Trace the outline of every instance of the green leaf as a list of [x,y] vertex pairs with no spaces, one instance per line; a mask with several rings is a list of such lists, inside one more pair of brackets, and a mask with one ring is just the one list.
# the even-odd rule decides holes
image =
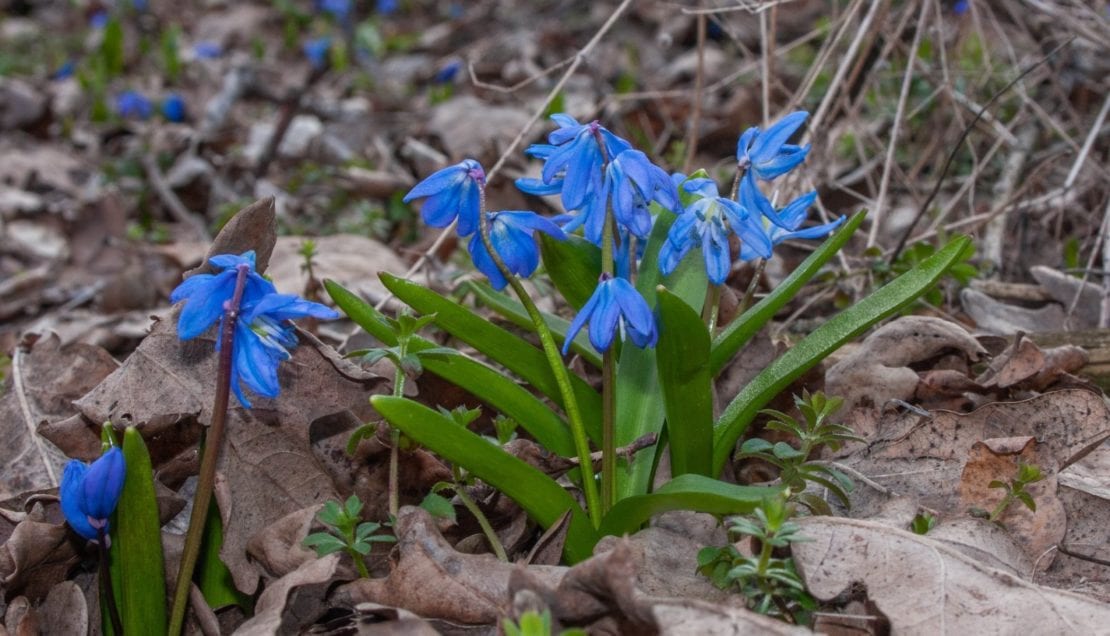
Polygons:
[[710,356],[710,369],[713,376],[718,375],[732,358],[785,304],[791,300],[828,260],[832,258],[851,237],[866,216],[866,211],[861,211],[851,217],[767,296],[734,320],[713,339]]
[[[383,272],[380,277],[387,288],[399,299],[421,313],[437,313],[436,325],[515,373],[562,407],[560,390],[544,354],[541,350],[506,330],[473,313],[461,305],[416,284]],[[590,385],[576,375],[570,374],[570,381],[579,405],[587,432],[595,442],[600,439],[601,397]]]
[[709,334],[697,311],[663,288],[658,291],[659,336],[656,359],[658,375],[663,394],[668,432],[672,474],[676,476],[688,473],[707,475],[712,463],[713,403],[711,382],[708,366],[710,339]]
[[970,239],[960,236],[914,268],[828,321],[777,359],[746,386],[732,401],[718,419],[715,429],[713,474],[720,474],[735,444],[760,409],[771,399],[807,370],[845,343],[888,316],[892,315],[928,290],[958,258]]
[[318,556],[321,557],[347,549],[347,544],[340,539],[326,532],[319,532],[307,535],[302,542],[302,546],[315,550]]
[[538,470],[468,430],[457,426],[440,414],[420,404],[404,398],[379,395],[371,398],[371,403],[383,417],[411,438],[451,462],[460,466],[514,500],[541,526],[548,528],[570,509],[571,515],[565,547],[565,556],[572,563],[588,558],[598,537],[586,514],[571,495],[553,480]]
[[628,497],[619,501],[604,517],[600,529],[602,535],[621,535],[635,531],[655,514],[675,510],[688,510],[718,514],[746,514],[758,507],[765,497],[782,493],[782,487],[762,486],[738,486],[700,475],[686,474],[672,480],[652,493]]
[[453,522],[456,522],[456,512],[454,507],[448,499],[433,492],[427,494],[419,506],[429,512],[433,517],[447,519]]
[[1018,499],[1031,511],[1036,512],[1036,504],[1032,496],[1025,491],[1014,492],[1014,496]]
[[[477,396],[492,407],[517,421],[542,445],[549,450],[564,456],[574,456],[573,440],[567,424],[541,400],[509,378],[481,363],[452,350],[454,355],[447,355],[447,349],[415,335],[409,342],[409,350],[418,355],[423,351],[436,350],[437,356],[423,358],[423,365],[426,370]],[[395,344],[396,340],[388,318],[357,296],[330,280],[323,283],[329,294],[343,312],[374,337],[388,344]],[[594,430],[589,433],[599,439],[599,419],[593,422]]]
[[747,440],[741,445],[740,452],[743,454],[748,454],[767,453],[774,447],[774,443],[762,438],[752,438]]
[[580,309],[587,301],[597,286],[601,270],[601,249],[578,235],[569,235],[566,240],[561,241],[540,233],[540,246],[543,262],[549,276],[564,299],[576,310]]
[[[535,327],[529,315],[521,303],[505,294],[494,290],[486,282],[470,281],[468,285],[471,291],[486,305],[519,327],[535,333]],[[587,331],[579,331],[571,345],[571,351],[576,353],[596,368],[602,368],[602,359],[589,342]],[[547,325],[559,346],[563,347],[570,322],[557,316],[541,312]]]
[[999,480],[993,480],[988,484],[988,488],[994,489],[999,488],[1009,490],[1010,487],[1009,484]]
[[129,426],[124,432],[122,447],[127,477],[118,503],[112,542],[112,560],[120,566],[120,616],[125,634],[151,633],[165,633],[167,629],[167,611],[161,528],[150,456],[138,430]]
[[[617,371],[616,412],[615,422],[617,447],[626,446],[648,433],[661,434],[665,417],[663,392],[660,386],[656,360],[657,352],[654,348],[641,349],[632,345],[622,348]],[[656,305],[657,287],[661,281],[671,293],[692,307],[702,306],[708,285],[703,262],[692,258],[684,260],[672,274],[662,281],[658,264],[658,251],[667,239],[667,233],[675,218],[670,212],[658,211],[655,224],[646,246],[636,283],[637,289],[653,309]],[[642,452],[636,455],[626,470],[618,470],[618,499],[649,492],[656,457],[654,453]]]
[[201,591],[207,603],[214,609],[237,605],[249,612],[253,610],[253,601],[250,597],[237,591],[230,571],[220,557],[223,540],[223,530],[221,517],[215,499],[213,499],[206,519],[201,548],[201,552],[197,562],[194,580]]

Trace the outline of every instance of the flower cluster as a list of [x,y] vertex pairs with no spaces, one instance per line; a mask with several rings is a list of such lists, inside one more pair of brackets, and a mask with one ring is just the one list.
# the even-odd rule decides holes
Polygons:
[[665,275],[671,274],[690,250],[700,246],[710,282],[721,286],[727,277],[732,263],[729,235],[735,235],[740,241],[739,257],[743,260],[771,257],[773,246],[791,238],[819,238],[828,234],[843,222],[843,217],[824,225],[802,228],[809,209],[816,199],[816,192],[809,192],[777,210],[761,190],[757,181],[769,182],[790,171],[804,161],[810,147],[785,143],[807,119],[808,113],[800,111],[788,115],[764,131],[756,127],[747,129],[739,139],[736,157],[738,167],[744,174],[739,184],[737,201],[720,196],[713,181],[703,178],[686,179],[683,175],[676,175],[682,190],[692,199],[671,226],[667,240],[660,251],[660,270]]
[[336,319],[339,313],[323,305],[305,300],[293,295],[279,294],[271,282],[255,272],[255,255],[252,250],[237,256],[228,254],[212,257],[208,262],[219,271],[215,274],[197,274],[183,281],[171,294],[171,302],[185,301],[178,320],[178,335],[183,340],[189,340],[202,334],[218,321],[220,326],[216,347],[221,350],[224,322],[236,289],[239,272],[246,271],[238,314],[234,327],[233,358],[231,386],[240,403],[246,407],[252,406],[242,392],[241,383],[263,397],[276,398],[280,391],[277,372],[279,364],[290,357],[289,350],[297,344],[295,333],[288,321],[301,318]]
[[107,535],[109,518],[116,508],[124,483],[126,468],[122,453],[118,447],[113,447],[90,465],[78,460],[72,460],[66,464],[59,489],[60,502],[64,517],[73,530],[86,539],[95,541],[99,539],[101,533]]

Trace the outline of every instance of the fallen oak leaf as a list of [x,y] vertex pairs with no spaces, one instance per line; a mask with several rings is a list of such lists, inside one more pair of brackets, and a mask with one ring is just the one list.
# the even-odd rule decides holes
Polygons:
[[270,584],[262,593],[255,608],[255,615],[232,633],[237,636],[267,636],[283,632],[283,624],[282,617],[290,594],[296,587],[324,583],[332,579],[338,566],[338,555],[332,554],[319,559],[307,561],[298,568]]

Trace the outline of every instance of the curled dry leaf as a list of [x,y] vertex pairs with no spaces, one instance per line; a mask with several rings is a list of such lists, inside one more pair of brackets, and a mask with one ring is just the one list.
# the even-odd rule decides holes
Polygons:
[[[441,634],[433,626],[408,610],[369,603],[360,603],[345,615],[314,625],[302,633],[309,635],[330,636],[437,636]],[[331,608],[329,614],[337,610]]]
[[314,518],[322,506],[314,505],[290,513],[254,535],[246,545],[247,553],[272,577],[279,578],[295,570],[308,561],[316,558],[316,553],[312,550],[303,547],[301,543],[308,534]]
[[[256,270],[261,274],[267,270],[277,237],[276,224],[275,203],[273,197],[265,197],[238,211],[224,226],[214,239],[203,261],[195,268],[186,272],[183,278],[202,273],[210,273],[214,271],[207,259],[220,254],[240,254],[249,250],[254,250],[256,254]],[[287,290],[290,294],[295,290]]]
[[63,581],[55,586],[49,593],[44,603],[38,610],[43,634],[86,634],[89,630],[89,612],[83,592],[77,584],[71,581]]
[[986,566],[945,545],[922,536],[867,521],[829,517],[810,517],[801,521],[803,533],[811,541],[794,543],[792,549],[795,561],[810,593],[820,600],[831,600],[855,585],[865,586],[869,597],[891,622],[893,634],[953,634],[1028,633],[1032,625],[1041,633],[1100,633],[1110,622],[1110,606],[1076,594],[1039,586],[1000,570]]
[[298,568],[270,584],[262,593],[255,608],[255,615],[235,630],[234,634],[238,636],[265,636],[290,631],[287,625],[283,631],[282,618],[290,593],[297,587],[329,582],[332,578],[338,566],[338,554],[332,554],[322,558],[307,561]]
[[[1056,460],[1031,436],[982,440],[974,444],[970,451],[961,476],[959,487],[960,511],[975,507],[990,512],[1000,503],[1005,495],[1005,489],[988,487],[995,481],[1009,484],[1018,473],[1020,463],[1036,466],[1046,475],[1043,480],[1027,485],[1024,490],[1034,499],[1036,510],[1031,510],[1019,501],[1013,501],[999,519],[1024,549],[1030,560],[1036,560],[1041,569],[1051,566],[1053,555],[1048,549],[1062,541],[1066,532],[1067,520],[1063,506],[1057,497]],[[1027,575],[1028,569],[1020,574]]]
[[45,521],[40,507],[36,507],[33,511],[17,524],[0,549],[0,585],[6,594],[21,593],[33,599],[40,599],[47,595],[56,583],[63,581],[71,567],[77,563],[79,556],[65,524],[56,524]]
[[938,318],[919,316],[906,316],[887,324],[868,336],[857,350],[835,364],[826,372],[826,392],[844,398],[847,406],[866,405],[881,407],[891,399],[909,400],[914,397],[920,380],[917,372],[910,368],[911,364],[928,360],[950,350],[957,351],[971,360],[976,360],[987,351],[961,326]]
[[1012,335],[1018,332],[1029,332],[1034,333],[1058,330],[1064,322],[1065,312],[1061,305],[1053,303],[1035,309],[1031,309],[1001,302],[979,291],[969,288],[963,288],[960,293],[961,305],[966,313],[973,319],[979,331],[1000,335]]
[[[1063,307],[1069,307],[1074,303],[1075,307],[1070,320],[1070,328],[1090,328],[1099,326],[1103,289],[1095,284],[1058,270],[1041,265],[1030,267],[1030,273],[1045,291]],[[1052,330],[1059,330],[1062,324],[1056,326]],[[1078,303],[1076,298],[1079,294]]]

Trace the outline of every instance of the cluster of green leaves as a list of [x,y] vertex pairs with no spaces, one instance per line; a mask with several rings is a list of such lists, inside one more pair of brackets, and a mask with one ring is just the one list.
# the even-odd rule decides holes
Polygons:
[[997,523],[1014,501],[1019,501],[1031,511],[1036,512],[1036,503],[1032,496],[1026,489],[1028,485],[1041,481],[1046,477],[1043,471],[1036,465],[1019,462],[1017,474],[1008,483],[1000,480],[992,480],[989,484],[989,488],[1005,490],[1004,497],[990,514],[989,520]]
[[775,557],[775,551],[786,549],[793,543],[806,540],[800,533],[800,526],[791,520],[793,509],[785,496],[767,497],[750,516],[732,518],[729,530],[731,540],[737,541],[744,537],[749,537],[752,555],[744,554],[733,544],[722,547],[705,547],[698,553],[698,570],[721,589],[732,589],[742,594],[748,601],[749,608],[760,613],[778,616],[800,624],[808,623],[807,614],[816,608],[816,602],[807,592],[791,558]]
[[[658,254],[674,217],[661,211],[646,245],[635,286],[659,315],[659,341],[656,348],[620,347],[616,358],[616,446],[623,447],[652,434],[658,443],[618,463],[617,502],[596,527],[576,500],[555,480],[432,409],[399,396],[375,396],[371,403],[388,422],[411,438],[517,501],[536,522],[547,528],[571,511],[564,556],[572,563],[587,557],[601,536],[635,531],[654,514],[679,508],[727,515],[749,512],[778,487],[737,486],[716,480],[748,426],[769,400],[838,347],[901,309],[925,292],[965,253],[970,240],[958,237],[890,283],[823,324],[760,373],[713,418],[713,380],[762,327],[813,278],[859,228],[865,214],[854,215],[770,294],[714,335],[710,334],[699,314],[708,287],[703,266],[689,257],[672,275],[664,278],[658,273]],[[513,421],[547,450],[569,458],[576,455],[570,428],[560,411],[563,398],[544,353],[533,342],[488,320],[465,306],[413,282],[382,273],[383,284],[397,298],[436,327],[481,353],[483,360],[412,334],[408,337],[407,354],[415,354],[422,369],[462,388]],[[542,257],[555,288],[573,309],[581,309],[597,284],[601,259],[599,248],[573,235],[564,242],[541,237]],[[324,285],[336,305],[389,350],[398,346],[400,325],[331,280]],[[569,379],[591,444],[600,447],[601,395],[591,385],[573,373]],[[479,282],[470,287],[485,305],[525,331],[535,329],[521,303]],[[581,332],[570,346],[584,363],[599,369],[602,361]],[[673,480],[652,491],[654,472],[663,451],[669,448]],[[566,337],[568,321],[556,315],[542,316],[559,345]]]
[[328,500],[315,517],[326,527],[327,531],[310,534],[302,542],[304,547],[314,549],[319,557],[342,551],[350,555],[362,576],[370,577],[363,558],[370,553],[373,543],[389,543],[397,541],[394,536],[386,534],[377,534],[383,526],[379,523],[361,521],[361,511],[364,504],[354,494],[341,506],[336,500]]
[[[878,247],[865,251],[865,256],[872,257],[871,270],[875,276],[877,284],[884,284],[894,278],[912,270],[935,254],[937,249],[931,242],[917,242],[907,246],[892,263],[887,263]],[[975,251],[974,244],[968,243],[967,247],[958,256],[945,274],[962,287],[967,286],[973,278],[983,273],[974,261]],[[922,295],[921,300],[934,307],[943,306],[945,299],[944,290],[939,286],[933,286]]]
[[[501,628],[506,636],[554,636],[552,616],[550,610],[546,609],[541,614],[531,610],[522,613],[518,623],[509,618],[502,619]],[[560,631],[558,636],[585,636],[586,632],[581,629],[575,628]]]
[[852,482],[842,473],[829,466],[810,462],[814,453],[824,446],[836,451],[846,441],[864,441],[846,426],[830,423],[828,419],[843,406],[843,399],[836,397],[828,398],[821,391],[811,395],[805,391],[801,397],[795,396],[795,404],[805,419],[802,423],[785,413],[769,408],[760,412],[773,418],[766,424],[766,429],[791,435],[798,440],[798,448],[783,441],[773,443],[763,438],[752,438],[743,443],[737,457],[743,459],[760,459],[778,467],[780,481],[791,490],[793,498],[818,514],[831,514],[826,500],[814,494],[805,492],[808,481],[828,489],[845,507],[850,505],[847,493],[852,490]]

